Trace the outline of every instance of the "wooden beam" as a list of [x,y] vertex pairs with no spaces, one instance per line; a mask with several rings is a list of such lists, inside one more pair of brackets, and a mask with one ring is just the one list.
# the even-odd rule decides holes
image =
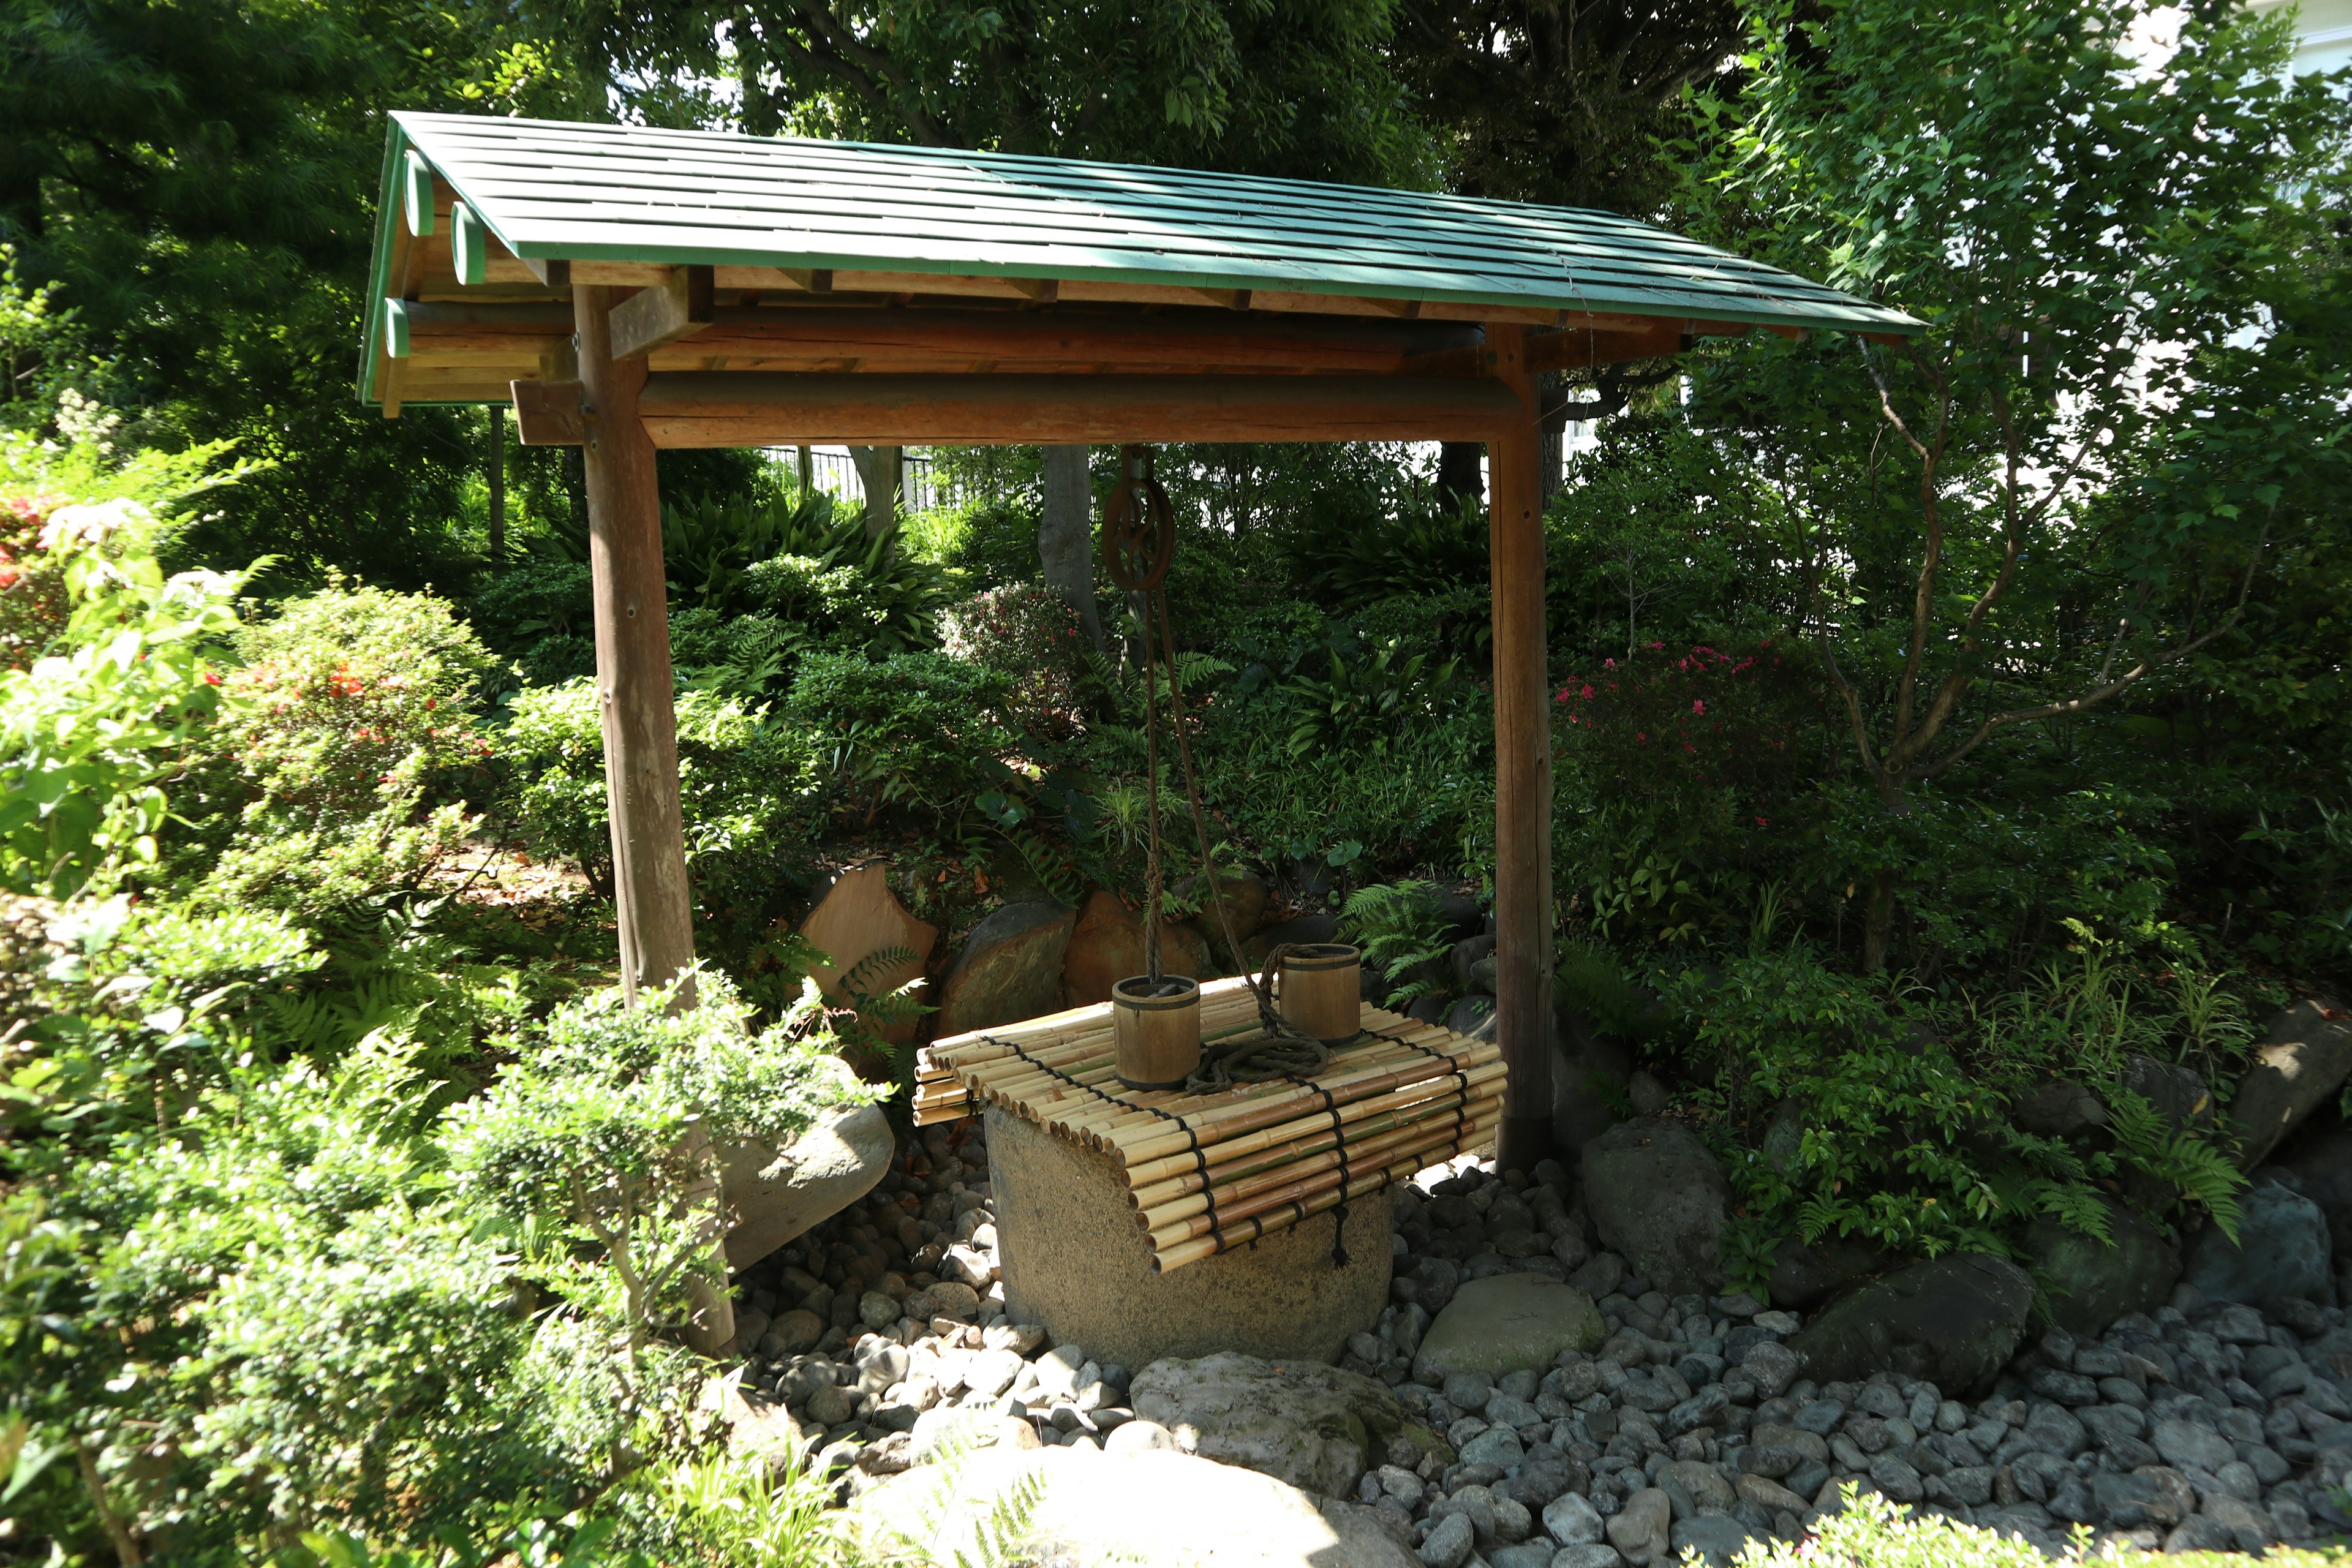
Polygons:
[[1684,322],[1680,318],[1654,318],[1641,321],[1633,330],[1615,331],[1576,330],[1532,335],[1527,340],[1526,361],[1531,373],[1592,368],[1635,359],[1670,356],[1684,351]]
[[636,416],[646,375],[642,360],[617,359],[611,351],[614,290],[598,286],[575,287],[575,312],[581,349],[584,471],[589,526],[598,688],[608,784],[608,804],[624,994],[632,1004],[640,990],[666,984],[692,965],[694,955],[690,895],[684,856],[656,450]]
[[1074,374],[1089,369],[1172,374],[1250,371],[1392,374],[1411,353],[1475,341],[1473,328],[1421,323],[1227,314],[1143,317],[1099,312],[910,309],[719,307],[712,324],[688,341],[655,352],[655,370],[800,370],[855,367],[871,371],[933,371],[986,362],[1005,372]]
[[584,443],[586,431],[584,389],[581,380],[538,380],[518,379],[510,383],[511,402],[515,411],[520,441],[526,446],[577,446]]
[[386,300],[387,342],[394,357],[416,356],[436,363],[530,360],[556,342],[569,340],[574,330],[572,307],[562,303],[465,304]]
[[612,310],[613,353],[616,358],[635,358],[702,331],[713,321],[713,281],[711,267],[688,266],[672,269],[670,277],[625,299]]
[[1490,380],[1335,376],[1127,376],[817,374],[668,373],[651,377],[637,407],[655,445],[665,447],[726,447],[815,443],[1119,444],[1137,442],[1479,440],[1519,418],[1520,400],[1511,389]]
[[1497,1150],[1497,1168],[1530,1172],[1551,1141],[1552,910],[1551,861],[1553,792],[1545,616],[1545,551],[1535,377],[1527,362],[1524,328],[1490,327],[1487,341],[1498,356],[1494,379],[1510,393],[1517,415],[1488,445],[1494,706],[1496,744],[1496,875],[1497,1037],[1509,1071]]

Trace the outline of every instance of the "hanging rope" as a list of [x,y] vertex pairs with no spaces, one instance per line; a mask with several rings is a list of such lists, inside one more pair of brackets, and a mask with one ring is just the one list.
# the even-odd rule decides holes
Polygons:
[[[1159,712],[1152,655],[1154,625],[1169,686],[1169,713],[1206,887],[1231,958],[1239,964],[1243,952],[1219,879],[1192,758],[1164,584],[1175,549],[1172,509],[1154,473],[1154,455],[1149,447],[1132,445],[1121,449],[1121,480],[1105,504],[1102,533],[1107,570],[1115,584],[1142,598],[1141,647],[1146,710],[1148,851],[1145,958],[1151,990],[1159,994],[1162,980],[1160,931],[1163,890],[1159,811]],[[1267,953],[1261,974],[1244,977],[1255,1003],[1261,1036],[1208,1047],[1183,1087],[1188,1095],[1217,1094],[1242,1084],[1286,1080],[1321,1094],[1331,1117],[1335,1152],[1345,1171],[1345,1127],[1328,1091],[1311,1079],[1332,1061],[1328,1047],[1284,1020],[1274,1003],[1274,980],[1291,944],[1276,944]],[[1334,1208],[1333,1263],[1343,1268],[1350,1260],[1341,1241],[1350,1211],[1343,1198]]]

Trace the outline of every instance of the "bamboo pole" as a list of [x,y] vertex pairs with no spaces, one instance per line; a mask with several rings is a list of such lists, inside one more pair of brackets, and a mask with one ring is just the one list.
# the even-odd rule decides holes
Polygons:
[[1313,1215],[1417,1173],[1410,1161],[1400,1162],[1359,1181],[1351,1181],[1299,1201],[1290,1216],[1270,1225],[1254,1220],[1251,1235],[1228,1238],[1215,1237],[1181,1243],[1153,1255],[1152,1270],[1160,1274],[1289,1226]]
[[[1168,1154],[1197,1143],[1203,1145],[1308,1114],[1321,1096],[1296,1091],[1218,1113],[1212,1112],[1187,1119],[1188,1132],[1159,1133],[1152,1129],[1120,1130],[1105,1137],[1111,1158],[1123,1166]],[[1485,1056],[1459,1058],[1437,1072],[1413,1076],[1394,1072],[1352,1080],[1336,1080],[1318,1086],[1329,1094],[1331,1106],[1344,1105],[1386,1093],[1412,1083],[1461,1071],[1474,1076],[1500,1074],[1504,1067],[1491,1048]]]
[[1137,1211],[1137,1224],[1155,1236],[1171,1226],[1202,1216],[1204,1226],[1229,1215],[1241,1216],[1255,1211],[1245,1206],[1265,1194],[1286,1190],[1299,1179],[1344,1166],[1348,1171],[1413,1157],[1459,1141],[1474,1127],[1500,1114],[1501,1096],[1496,1095],[1474,1103],[1459,1121],[1450,1117],[1439,1119],[1436,1126],[1415,1124],[1356,1142],[1333,1145],[1311,1155],[1288,1159],[1260,1172]]
[[[1448,1093],[1403,1105],[1346,1125],[1343,1131],[1333,1131],[1326,1118],[1313,1133],[1208,1160],[1207,1184],[1236,1180],[1344,1144],[1351,1148],[1402,1129],[1423,1132],[1450,1125],[1458,1111],[1465,1117],[1494,1095],[1474,1092],[1466,1101],[1450,1082]],[[1186,1160],[1179,1172],[1160,1180],[1129,1188],[1129,1203],[1139,1210],[1150,1210],[1203,1188],[1201,1163]]]
[[[1299,1200],[1375,1173],[1409,1177],[1423,1168],[1427,1154],[1417,1151],[1412,1155],[1322,1163],[1290,1182],[1238,1198],[1230,1206],[1221,1201],[1214,1211],[1177,1217],[1153,1226],[1149,1233],[1154,1251],[1161,1251],[1204,1235],[1221,1234],[1242,1223],[1297,1204]],[[1465,1126],[1461,1139],[1472,1139],[1475,1130]],[[1461,1141],[1450,1139],[1435,1147],[1444,1149]],[[1496,1118],[1490,1118],[1485,1125],[1489,1133]]]

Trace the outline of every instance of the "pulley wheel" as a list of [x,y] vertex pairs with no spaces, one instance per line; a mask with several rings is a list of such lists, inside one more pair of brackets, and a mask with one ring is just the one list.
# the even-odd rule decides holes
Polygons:
[[1131,446],[1121,448],[1121,480],[1105,502],[1101,525],[1102,545],[1107,573],[1118,586],[1130,592],[1149,591],[1162,583],[1173,560],[1175,532],[1171,504],[1152,472],[1153,454],[1148,447]]

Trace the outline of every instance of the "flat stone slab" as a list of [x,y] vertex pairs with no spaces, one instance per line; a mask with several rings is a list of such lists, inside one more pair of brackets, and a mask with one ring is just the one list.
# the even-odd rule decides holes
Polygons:
[[[845,973],[857,969],[856,990],[868,996],[881,996],[923,976],[939,934],[938,928],[911,915],[889,889],[885,864],[875,862],[843,873],[823,892],[801,925],[800,935],[827,954],[832,963],[813,966],[810,972],[830,1001],[847,1005],[853,999],[842,982]],[[911,1016],[877,1028],[882,1037],[897,1044],[912,1039],[920,1019]],[[904,950],[911,955],[869,964],[866,961],[890,950]],[[925,1001],[919,985],[915,996]]]
[[1490,1276],[1461,1286],[1424,1335],[1415,1363],[1417,1375],[1425,1369],[1440,1375],[1459,1372],[1503,1373],[1521,1368],[1546,1369],[1564,1350],[1594,1351],[1606,1338],[1606,1326],[1590,1296],[1569,1285],[1537,1273]]
[[1193,1359],[1156,1361],[1133,1378],[1131,1398],[1137,1415],[1168,1428],[1182,1451],[1263,1473],[1325,1498],[1348,1499],[1366,1469],[1381,1463],[1391,1436],[1402,1436],[1428,1453],[1443,1447],[1443,1440],[1415,1420],[1386,1385],[1361,1374],[1316,1363],[1276,1363],[1248,1355],[1226,1352]]
[[852,1511],[853,1523],[877,1560],[919,1552],[921,1562],[997,1561],[980,1550],[979,1534],[1003,1498],[1025,1481],[1041,1486],[1018,1556],[1082,1568],[1145,1563],[1156,1568],[1421,1568],[1418,1559],[1362,1518],[1370,1510],[1334,1510],[1330,1518],[1305,1493],[1268,1476],[1180,1453],[1150,1450],[1112,1454],[1057,1447],[1024,1454],[998,1448],[966,1455],[952,1464],[923,1464],[866,1493]]
[[933,1037],[942,1037],[1042,1016],[1059,1009],[1063,967],[1076,913],[1067,906],[1048,900],[1006,904],[982,920],[972,930],[941,986]]

